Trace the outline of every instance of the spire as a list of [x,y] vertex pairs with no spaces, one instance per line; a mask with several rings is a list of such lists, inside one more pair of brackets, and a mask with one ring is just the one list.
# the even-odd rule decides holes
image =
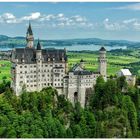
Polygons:
[[39,40],[38,38],[37,49],[37,50],[41,50],[41,45]]
[[106,51],[106,49],[102,46],[99,51]]
[[34,39],[33,34],[31,26],[31,23],[29,21],[29,26],[28,26],[26,35],[27,47],[29,48],[33,48],[34,46],[34,41],[33,43]]
[[27,30],[27,34],[32,35],[33,35],[32,28],[31,27],[31,23],[29,21],[29,26]]

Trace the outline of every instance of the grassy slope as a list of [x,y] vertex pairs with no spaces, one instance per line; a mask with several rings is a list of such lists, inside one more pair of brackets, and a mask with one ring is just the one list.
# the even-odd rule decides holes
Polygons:
[[[124,67],[125,64],[134,63],[132,62],[137,62],[140,60],[134,56],[116,56],[109,53],[107,55],[107,71],[108,75],[113,75],[119,70]],[[81,58],[85,60],[86,60],[85,67],[90,70],[95,71],[97,71],[98,67],[98,53],[88,54],[90,53],[69,53],[68,55],[69,61],[69,65],[70,67],[74,64],[80,61]]]
[[[119,70],[126,64],[128,64],[133,62],[137,62],[140,60],[134,56],[136,55],[130,56],[119,55],[115,56],[117,55],[112,55],[111,53],[107,53],[107,71],[108,75],[113,75]],[[75,64],[81,60],[81,58],[85,60],[86,62],[85,66],[86,68],[87,69],[93,71],[97,71],[98,67],[98,52],[92,53],[78,53],[68,52],[68,58],[69,68],[72,67],[73,64]],[[0,80],[2,80],[2,77],[5,76],[10,80],[10,67],[11,65],[9,61],[0,61]],[[6,66],[4,67],[1,66],[1,64],[6,64]]]
[[[9,61],[1,60],[0,63],[0,82],[2,79],[2,77],[6,76],[8,81],[9,79],[10,81],[10,71],[11,63]],[[3,66],[1,65],[5,64],[5,66]]]

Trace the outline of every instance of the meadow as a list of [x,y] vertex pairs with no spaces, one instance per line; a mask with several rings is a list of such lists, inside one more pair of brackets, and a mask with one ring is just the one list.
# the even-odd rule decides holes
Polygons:
[[4,60],[0,60],[0,80],[1,82],[3,78],[6,78],[7,80],[11,80],[10,71],[11,65],[10,61]]
[[[140,50],[131,50],[127,51],[117,51],[107,52],[107,72],[108,76],[110,75],[114,75],[122,68],[129,68],[133,74],[139,75],[140,73],[140,65],[138,65],[140,58],[139,59],[140,51]],[[80,52],[81,51],[77,52],[69,52],[67,53],[68,57],[69,70],[74,64],[79,63],[82,58],[85,62],[85,68],[92,71],[97,71],[98,69],[98,61],[99,53],[97,52],[90,52],[86,51]],[[0,62],[0,81],[4,78],[2,77],[7,77],[7,80],[10,80],[10,69],[11,65],[10,61],[2,60]]]
[[[115,55],[114,53],[110,52],[108,52],[107,55],[107,74],[110,75],[114,75],[122,68],[128,68],[126,67],[130,68],[130,66],[128,65],[139,62],[139,58],[135,55],[127,55],[123,54],[122,56],[122,54],[118,55],[120,54]],[[99,55],[98,52],[85,53],[83,52],[84,53],[78,52],[70,52],[68,53],[69,63],[69,68],[71,68],[71,67],[82,59],[86,61],[85,64],[85,68],[92,71],[97,71],[98,69],[98,59]]]

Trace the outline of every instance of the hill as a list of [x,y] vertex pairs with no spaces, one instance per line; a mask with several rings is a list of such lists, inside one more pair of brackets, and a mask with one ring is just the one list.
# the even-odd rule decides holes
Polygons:
[[[41,42],[44,47],[49,46],[55,47],[56,46],[65,46],[82,45],[101,45],[114,47],[115,46],[127,46],[129,48],[139,48],[140,46],[140,42],[135,42],[124,40],[105,40],[97,38],[87,38],[85,39],[73,39],[57,40],[41,40]],[[0,35],[0,48],[10,48],[10,49],[18,47],[24,47],[26,44],[26,38],[24,37],[9,37],[4,35]],[[35,45],[37,42],[37,38],[35,41]]]

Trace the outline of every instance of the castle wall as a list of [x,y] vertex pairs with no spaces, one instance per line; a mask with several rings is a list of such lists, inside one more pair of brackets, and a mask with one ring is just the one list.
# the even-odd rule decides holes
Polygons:
[[[13,83],[13,85],[11,85],[15,90],[18,95],[24,85],[26,86],[26,90],[30,92],[33,91],[39,91],[43,88],[45,87],[52,86],[56,88],[58,88],[59,93],[62,93],[63,83],[63,78],[65,75],[65,63],[41,63],[40,65],[36,64],[26,64],[22,63],[24,64],[17,64],[14,71],[16,71],[11,75],[15,76],[15,80],[11,83]],[[38,89],[37,84],[40,84]],[[38,72],[37,74],[37,70],[41,70]],[[58,69],[57,68],[57,67],[62,67]],[[15,87],[14,85],[15,82]]]
[[68,98],[72,103],[74,106],[74,95],[76,91],[78,95],[78,100],[83,108],[85,105],[85,97],[86,89],[93,88],[96,83],[96,80],[99,75],[100,74],[84,75],[74,75],[71,71],[69,74],[69,78],[67,86],[68,86],[68,96],[67,96]]

